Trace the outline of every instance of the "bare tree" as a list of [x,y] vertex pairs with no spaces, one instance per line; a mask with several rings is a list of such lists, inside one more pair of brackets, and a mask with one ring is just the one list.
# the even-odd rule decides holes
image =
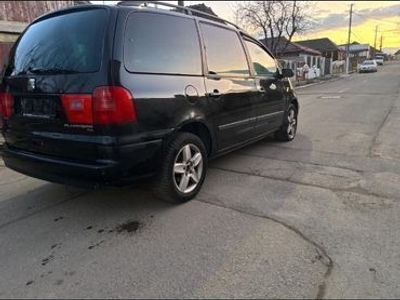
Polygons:
[[304,32],[309,25],[307,16],[310,7],[305,1],[272,1],[245,1],[238,4],[235,9],[236,21],[244,27],[250,30],[262,34],[264,39],[269,41],[268,45],[271,51],[276,55],[278,50],[277,47],[282,37],[285,37],[287,40],[284,46],[278,51],[284,51],[296,33]]

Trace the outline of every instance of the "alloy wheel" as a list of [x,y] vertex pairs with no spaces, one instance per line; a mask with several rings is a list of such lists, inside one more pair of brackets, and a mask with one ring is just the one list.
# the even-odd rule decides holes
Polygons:
[[192,192],[198,185],[202,177],[203,173],[203,158],[202,154],[200,150],[196,145],[192,144],[185,144],[178,153],[175,159],[173,169],[173,180],[176,188],[182,193],[186,194]]
[[295,137],[297,126],[296,113],[294,109],[292,108],[291,108],[288,113],[288,125],[287,130],[288,136],[291,140],[292,139]]

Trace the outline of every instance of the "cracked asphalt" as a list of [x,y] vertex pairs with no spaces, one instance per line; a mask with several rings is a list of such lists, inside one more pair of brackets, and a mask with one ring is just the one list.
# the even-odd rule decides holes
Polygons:
[[202,191],[194,201],[177,206],[156,201],[149,190],[140,186],[88,191],[45,182],[24,176],[7,169],[0,159],[0,298],[235,298],[400,298],[400,92],[400,64],[390,62],[373,74],[353,74],[343,79],[298,89],[301,105],[298,135],[292,143],[279,143],[269,138],[213,161]]

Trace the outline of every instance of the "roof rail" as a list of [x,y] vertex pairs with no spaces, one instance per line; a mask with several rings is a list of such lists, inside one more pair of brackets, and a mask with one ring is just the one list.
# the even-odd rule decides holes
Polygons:
[[183,6],[176,5],[168,3],[156,1],[121,1],[117,3],[117,6],[135,6],[137,7],[142,6],[147,7],[149,3],[155,5],[154,9],[155,8],[159,6],[163,6],[175,8],[177,12],[181,12],[185,14],[190,15],[197,16],[210,19],[219,22],[225,23],[226,25],[230,25],[239,30],[241,30],[241,28],[235,24],[231,22],[214,15],[198,10]]

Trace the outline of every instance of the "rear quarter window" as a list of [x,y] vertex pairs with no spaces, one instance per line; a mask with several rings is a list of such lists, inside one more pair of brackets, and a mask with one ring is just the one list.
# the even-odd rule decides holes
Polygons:
[[129,15],[126,26],[124,45],[124,63],[127,70],[131,72],[197,75],[202,75],[200,46],[195,21],[190,18],[154,13],[142,13],[134,12]]

